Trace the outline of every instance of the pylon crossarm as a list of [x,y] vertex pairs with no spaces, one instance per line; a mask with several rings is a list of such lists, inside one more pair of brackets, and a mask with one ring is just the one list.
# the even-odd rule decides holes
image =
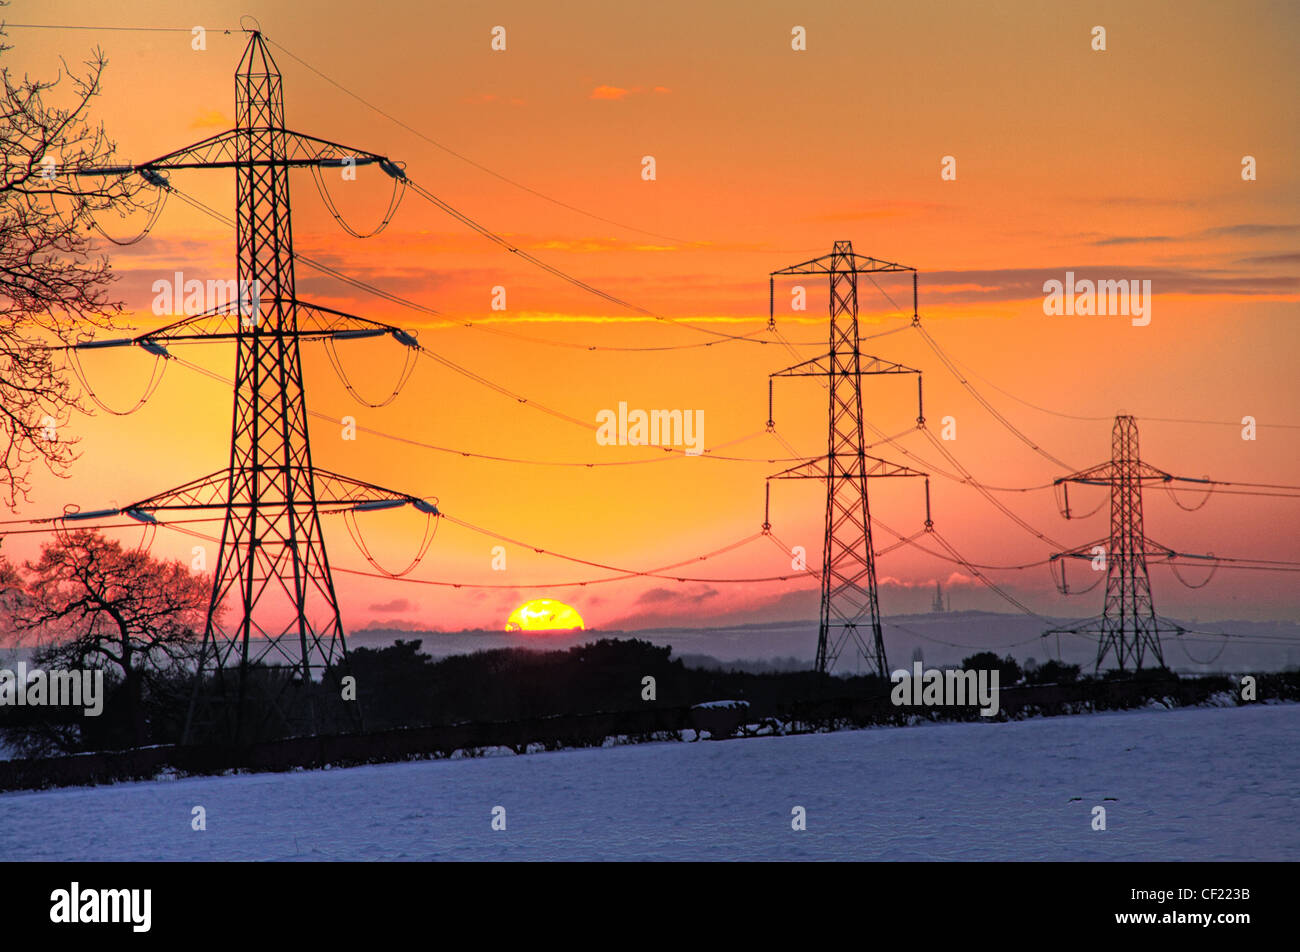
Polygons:
[[253,128],[249,131],[253,133],[272,131],[282,134],[285,145],[285,157],[278,159],[266,159],[251,163],[239,162],[231,164],[280,165],[290,167],[330,167],[337,168],[376,164],[391,178],[405,181],[406,177],[402,165],[387,156],[290,130],[270,130]]
[[[1170,558],[1179,558],[1194,559],[1204,561],[1220,562],[1225,560],[1211,553],[1188,553],[1171,550],[1168,553]],[[1232,560],[1236,562],[1242,560]]]
[[828,474],[824,467],[825,457],[797,464],[776,474],[770,475],[767,479],[827,479]]
[[347,336],[362,336],[369,330],[376,336],[386,333],[391,334],[402,343],[412,347],[417,346],[414,338],[399,327],[300,300],[294,300],[298,315],[298,335],[306,339]]
[[408,504],[429,515],[440,515],[436,502],[430,503],[423,497],[391,489],[354,478],[316,468],[312,471],[317,506],[338,509],[356,509],[359,505],[368,509],[393,508]]
[[825,362],[833,355],[825,354],[801,362],[770,374],[769,377],[820,376],[827,375],[829,371]]
[[233,144],[237,131],[232,129],[221,132],[175,151],[142,163],[106,166],[83,166],[67,170],[68,174],[79,176],[92,176],[123,175],[148,169],[190,167],[222,167],[208,164],[189,165],[179,164],[183,158],[190,156],[205,157],[219,157],[228,156],[232,161],[234,157]]
[[1134,467],[1135,473],[1133,474],[1144,481],[1151,480],[1157,480],[1165,482],[1169,482],[1177,479],[1173,475],[1159,469],[1144,461],[1137,461]]
[[203,476],[174,488],[166,490],[122,508],[121,512],[128,513],[133,511],[145,513],[180,510],[224,510],[228,507],[229,470],[222,470],[215,473]]
[[[1159,543],[1147,537],[1145,540],[1145,547],[1142,554],[1145,558],[1154,558],[1171,559],[1183,555],[1174,549]],[[1188,556],[1194,558],[1205,558],[1201,556]]]
[[[1114,461],[1101,464],[1054,480],[1056,485],[1068,482],[1089,485],[1110,486],[1116,470]],[[1208,479],[1177,476],[1166,472],[1140,460],[1135,464],[1129,477],[1144,482],[1152,481],[1169,482],[1174,481],[1208,484],[1213,481]]]
[[[363,507],[375,509],[410,505],[430,515],[440,515],[436,505],[419,496],[390,489],[371,483],[319,469],[312,470],[317,506],[334,511]],[[205,510],[245,509],[251,506],[250,501],[228,501],[230,475],[228,470],[222,470],[125,506],[118,511],[125,514]],[[258,505],[266,505],[268,500],[259,500]]]
[[242,316],[239,311],[238,290],[236,285],[236,299],[219,305],[199,314],[188,316],[169,325],[137,336],[133,342],[137,344],[148,342],[161,345],[176,342],[230,338],[238,337]]
[[1159,469],[1145,462],[1139,462],[1137,467],[1139,476],[1145,480],[1158,480],[1166,483],[1177,482],[1204,485],[1212,485],[1215,481],[1207,477],[1198,478],[1175,475]]
[[414,338],[398,327],[292,299],[257,297],[261,305],[277,306],[282,309],[295,308],[297,312],[297,327],[292,329],[277,329],[262,325],[259,312],[248,306],[252,300],[250,291],[249,301],[233,300],[132,339],[131,343],[161,345],[184,342],[236,340],[246,335],[257,333],[268,337],[277,335],[296,338],[303,341],[392,335],[405,345],[414,346]]
[[1109,543],[1109,539],[1102,538],[1069,550],[1050,554],[1049,559],[1053,561],[1065,558],[1070,558],[1090,561],[1097,556],[1092,550],[1098,546],[1106,547]]
[[[398,178],[405,177],[399,166],[386,156],[285,129],[255,126],[247,129],[231,129],[142,163],[117,166],[83,167],[70,170],[73,175],[84,176],[126,174],[148,170],[209,169],[252,167],[305,167],[312,166],[341,167],[349,162],[354,165],[380,164],[389,175]],[[283,154],[250,158],[240,153],[247,152],[246,144],[250,134],[275,133],[283,147]]]
[[928,478],[929,474],[909,468],[909,467],[863,453],[853,455],[861,455],[864,460],[870,461],[876,465],[866,469],[864,475],[871,478],[892,477],[923,477]]
[[[843,273],[894,272],[913,272],[915,268],[851,253],[845,256],[826,255],[772,272],[771,276],[788,275],[809,275],[828,274],[833,270]],[[853,265],[852,269],[832,268],[832,260],[838,257],[850,259]]]
[[1089,485],[1110,485],[1115,469],[1111,461],[1061,477],[1057,477],[1054,481],[1054,485],[1059,485],[1070,482]]
[[[899,477],[928,477],[929,474],[867,454],[858,454],[854,453],[820,457],[800,463],[766,478],[770,479],[828,479],[827,463],[834,459],[855,459],[860,458],[864,460],[864,469],[861,476],[868,478]],[[856,475],[837,470],[835,475],[837,479],[854,479]],[[874,465],[866,466],[867,461]]]
[[285,130],[284,134],[289,146],[290,157],[305,164],[314,164],[330,166],[338,166],[348,159],[352,159],[357,164],[379,163],[387,173],[396,177],[405,177],[396,174],[397,166],[389,157],[366,150],[348,146],[303,133]]
[[[822,355],[799,363],[771,374],[770,377],[791,377],[831,376],[846,377],[881,374],[918,374],[922,371],[858,351],[854,352]],[[859,368],[854,372],[833,369],[829,363],[833,358],[842,363],[850,360],[856,356]]]

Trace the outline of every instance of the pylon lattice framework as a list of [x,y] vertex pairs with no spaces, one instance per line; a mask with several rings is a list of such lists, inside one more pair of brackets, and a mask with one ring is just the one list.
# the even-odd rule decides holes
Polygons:
[[[831,254],[771,273],[770,282],[783,275],[827,275],[829,280],[830,353],[775,372],[771,377],[824,377],[829,399],[827,454],[775,474],[768,479],[820,479],[827,484],[816,670],[824,674],[832,670],[847,640],[852,639],[874,673],[887,679],[889,672],[881,625],[867,480],[876,477],[928,477],[925,473],[865,454],[861,378],[865,375],[918,374],[918,398],[920,371],[861,352],[858,327],[858,275],[863,273],[912,272],[915,298],[915,269],[855,254],[850,241],[836,241]],[[923,424],[923,412],[918,410],[918,424]]]
[[[236,266],[240,299],[134,339],[166,354],[166,344],[185,341],[234,341],[237,349],[231,446],[228,468],[122,508],[147,517],[160,512],[224,511],[224,524],[197,673],[196,694],[210,665],[220,679],[237,657],[240,698],[231,733],[241,737],[244,693],[249,668],[270,658],[284,662],[303,682],[347,659],[347,646],[320,523],[320,513],[409,504],[434,517],[438,508],[422,498],[316,468],[312,463],[300,348],[301,341],[392,335],[399,343],[415,347],[414,338],[395,327],[304,302],[295,295],[289,168],[377,164],[404,185],[405,173],[385,156],[286,130],[281,77],[260,33],[253,30],[236,72],[236,127],[151,161],[121,169],[82,169],[77,174],[141,173],[152,182],[166,183],[163,170],[232,168],[237,175]],[[188,741],[195,712],[193,704],[184,732]],[[227,608],[236,609],[228,623],[222,617]]]
[[1065,558],[1095,560],[1095,547],[1104,545],[1106,564],[1106,593],[1101,617],[1081,626],[1049,629],[1045,634],[1071,633],[1097,635],[1098,647],[1094,671],[1099,671],[1106,658],[1113,653],[1120,670],[1141,668],[1149,653],[1163,669],[1165,665],[1160,639],[1161,630],[1181,635],[1184,629],[1157,617],[1153,603],[1147,562],[1148,556],[1171,557],[1177,553],[1146,538],[1142,506],[1142,487],[1145,482],[1168,482],[1177,478],[1141,460],[1137,424],[1131,415],[1116,415],[1112,433],[1112,460],[1058,479],[1054,483],[1065,486],[1065,514],[1069,518],[1068,487],[1070,483],[1105,486],[1110,490],[1110,537],[1052,556],[1053,562]]

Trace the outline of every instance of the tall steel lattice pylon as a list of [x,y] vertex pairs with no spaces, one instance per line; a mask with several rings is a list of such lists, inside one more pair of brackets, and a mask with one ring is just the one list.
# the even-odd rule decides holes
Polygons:
[[[1131,415],[1117,415],[1112,430],[1112,458],[1109,462],[1054,480],[1064,487],[1065,513],[1069,519],[1068,487],[1070,483],[1110,487],[1110,537],[1051,557],[1053,561],[1066,558],[1105,560],[1106,592],[1102,616],[1082,626],[1050,629],[1046,634],[1071,633],[1097,635],[1098,647],[1094,671],[1099,671],[1106,658],[1113,653],[1120,670],[1141,669],[1149,653],[1161,668],[1166,667],[1160,640],[1161,631],[1180,634],[1185,630],[1157,617],[1153,603],[1147,563],[1148,556],[1171,557],[1174,551],[1151,542],[1145,535],[1142,504],[1142,484],[1150,482],[1166,483],[1177,478],[1140,460],[1137,424]],[[1062,590],[1068,592],[1062,563]]]
[[[768,479],[820,479],[826,483],[825,529],[821,577],[821,598],[816,671],[830,673],[847,641],[852,639],[873,672],[887,679],[889,672],[881,626],[867,481],[874,477],[927,477],[927,529],[929,525],[927,474],[865,454],[861,378],[868,374],[918,374],[918,401],[920,371],[860,352],[858,324],[858,274],[885,272],[910,272],[913,276],[915,301],[915,269],[854,254],[850,241],[836,241],[831,254],[771,273],[769,301],[774,300],[774,278],[787,275],[826,275],[829,280],[829,353],[774,373],[771,377],[822,377],[829,394],[828,453],[775,474]],[[773,428],[769,379],[769,429]],[[924,414],[918,409],[918,424],[923,424]],[[764,530],[770,529],[770,522],[765,519]]]
[[[346,664],[347,647],[320,522],[322,512],[345,512],[410,504],[433,519],[439,512],[429,500],[326,471],[312,465],[300,343],[390,335],[404,346],[417,347],[415,338],[398,328],[304,302],[296,297],[289,181],[290,168],[378,164],[394,181],[394,196],[405,184],[405,173],[387,157],[286,130],[281,75],[259,31],[252,32],[235,75],[236,128],[151,161],[119,170],[82,170],[79,175],[137,171],[154,184],[170,189],[164,170],[230,168],[236,173],[236,267],[238,299],[133,340],[163,355],[168,344],[189,341],[233,341],[236,346],[234,409],[228,468],[123,508],[138,518],[152,519],[157,512],[223,511],[224,524],[198,666],[195,695],[184,731],[187,742],[214,694],[224,695],[229,669],[238,666],[237,701],[218,717],[227,739],[252,740],[260,726],[246,723],[245,708],[253,669],[274,661],[291,673],[290,686],[309,687],[314,675]],[[291,719],[279,705],[288,685],[280,684],[272,707],[288,728],[316,730],[314,702],[307,721]],[[207,673],[213,673],[216,691],[202,690]],[[360,723],[356,704],[347,707],[353,727]]]

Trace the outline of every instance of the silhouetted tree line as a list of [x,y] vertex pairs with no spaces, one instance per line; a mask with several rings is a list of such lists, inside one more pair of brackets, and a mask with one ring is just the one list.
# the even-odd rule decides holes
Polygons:
[[[723,699],[747,701],[749,719],[786,718],[824,702],[887,696],[891,684],[873,676],[833,677],[809,671],[758,673],[688,667],[667,648],[636,639],[603,639],[564,650],[493,649],[436,660],[421,651],[420,640],[400,641],[386,648],[354,648],[346,670],[354,678],[367,732],[474,722],[510,722],[550,716],[633,711],[650,706],[683,707]],[[141,696],[133,699],[120,675],[109,678],[104,716],[95,719],[62,717],[45,709],[0,709],[0,728],[28,755],[179,742],[191,696],[193,675],[174,668],[150,673]],[[285,668],[254,668],[245,697],[246,741],[354,730],[330,678],[306,686],[293,680]],[[1021,667],[1014,659],[984,652],[963,659],[963,669],[999,668],[1001,689],[1041,690],[1064,684],[1104,707],[1116,706],[1108,687],[1122,681],[1150,683],[1145,695],[1173,698],[1178,704],[1198,704],[1216,692],[1239,693],[1240,684],[1225,676],[1182,678],[1168,671],[1146,670],[1121,677],[1108,673],[1099,678],[1080,674],[1079,667],[1054,661]],[[1300,671],[1259,676],[1259,697],[1300,699]],[[643,699],[646,677],[654,678],[655,698]],[[196,742],[225,739],[198,733]],[[959,712],[936,712],[937,717],[960,716]]]
[[[1067,664],[1053,659],[1039,665],[1030,658],[1023,666],[1009,655],[999,658],[995,652],[983,651],[962,659],[960,667],[966,670],[999,670],[999,686],[1003,688],[1021,685],[1072,684],[1079,680],[1081,668],[1078,664]],[[1131,676],[1132,672],[1128,672],[1126,676]],[[1170,675],[1166,670],[1164,676]]]
[[[102,715],[87,718],[79,708],[0,706],[0,732],[21,756],[32,756],[179,743],[195,697],[191,742],[244,745],[283,738],[483,722],[518,722],[551,716],[643,711],[648,707],[682,708],[717,700],[745,700],[750,718],[828,724],[850,707],[869,723],[883,722],[871,699],[886,699],[892,684],[873,675],[829,676],[810,671],[749,670],[688,666],[668,648],[637,639],[600,639],[564,650],[493,649],[436,660],[421,651],[421,641],[399,641],[387,648],[357,648],[322,680],[304,683],[288,667],[253,666],[243,678],[235,669],[207,675],[196,694],[193,675],[210,583],[180,563],[156,560],[90,530],[63,533],[42,548],[40,558],[19,568],[0,558],[0,629],[35,638],[31,668],[100,671],[104,687]],[[1180,678],[1164,669],[1082,676],[1079,666],[1053,661],[1040,664],[982,651],[962,659],[962,669],[998,669],[1001,690],[1033,692],[1035,706],[1044,696],[1049,710],[1062,710],[1062,698],[1113,707],[1131,703],[1132,697],[1173,697],[1179,704],[1198,703],[1215,691],[1238,692],[1240,686],[1226,677]],[[1300,671],[1260,677],[1260,698],[1300,697]],[[343,697],[343,676],[353,677],[356,705]],[[963,712],[931,712],[934,717],[963,717]]]
[[[783,704],[794,700],[822,699],[870,690],[882,692],[879,678],[834,678],[805,671],[762,674],[690,668],[671,656],[671,648],[635,639],[605,639],[555,652],[505,647],[436,660],[420,652],[421,641],[400,641],[382,649],[359,648],[350,652],[350,671],[356,678],[367,729],[443,724],[474,720],[505,721],[554,715],[622,711],[653,705],[679,707],[719,699],[746,700],[754,712],[776,713]],[[654,677],[654,699],[644,699],[646,677]]]
[[[671,656],[671,648],[635,639],[605,640],[558,651],[501,648],[435,660],[420,651],[421,641],[401,641],[382,649],[359,648],[351,652],[351,672],[355,675],[368,729],[435,725],[471,721],[507,721],[551,715],[622,711],[653,705],[676,707],[723,699],[746,700],[752,718],[783,717],[800,706],[847,698],[885,696],[892,684],[874,676],[831,677],[811,671],[750,672],[689,667]],[[1238,688],[1226,677],[1183,678],[1163,669],[1106,673],[1100,678],[1080,674],[1080,666],[1054,661],[1022,667],[1014,658],[981,651],[962,660],[962,669],[998,669],[1000,689],[1094,684],[1099,695],[1106,683],[1124,680],[1148,681],[1193,703],[1212,692]],[[1278,674],[1276,690],[1294,695],[1298,677]],[[643,677],[655,678],[655,700],[642,700]]]

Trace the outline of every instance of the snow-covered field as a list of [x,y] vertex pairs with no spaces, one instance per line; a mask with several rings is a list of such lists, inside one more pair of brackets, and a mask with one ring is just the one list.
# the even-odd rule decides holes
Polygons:
[[[1300,704],[1240,707],[1159,710],[995,723],[953,724],[714,742],[670,743],[288,773],[189,779],[0,795],[0,860],[468,860],[838,859],[843,860],[1133,860],[1300,859]],[[807,830],[791,830],[792,807],[806,808]],[[1093,806],[1106,807],[1107,830],[1091,829]],[[191,830],[193,807],[206,808],[207,831]],[[492,810],[505,806],[506,830],[492,830]]]

